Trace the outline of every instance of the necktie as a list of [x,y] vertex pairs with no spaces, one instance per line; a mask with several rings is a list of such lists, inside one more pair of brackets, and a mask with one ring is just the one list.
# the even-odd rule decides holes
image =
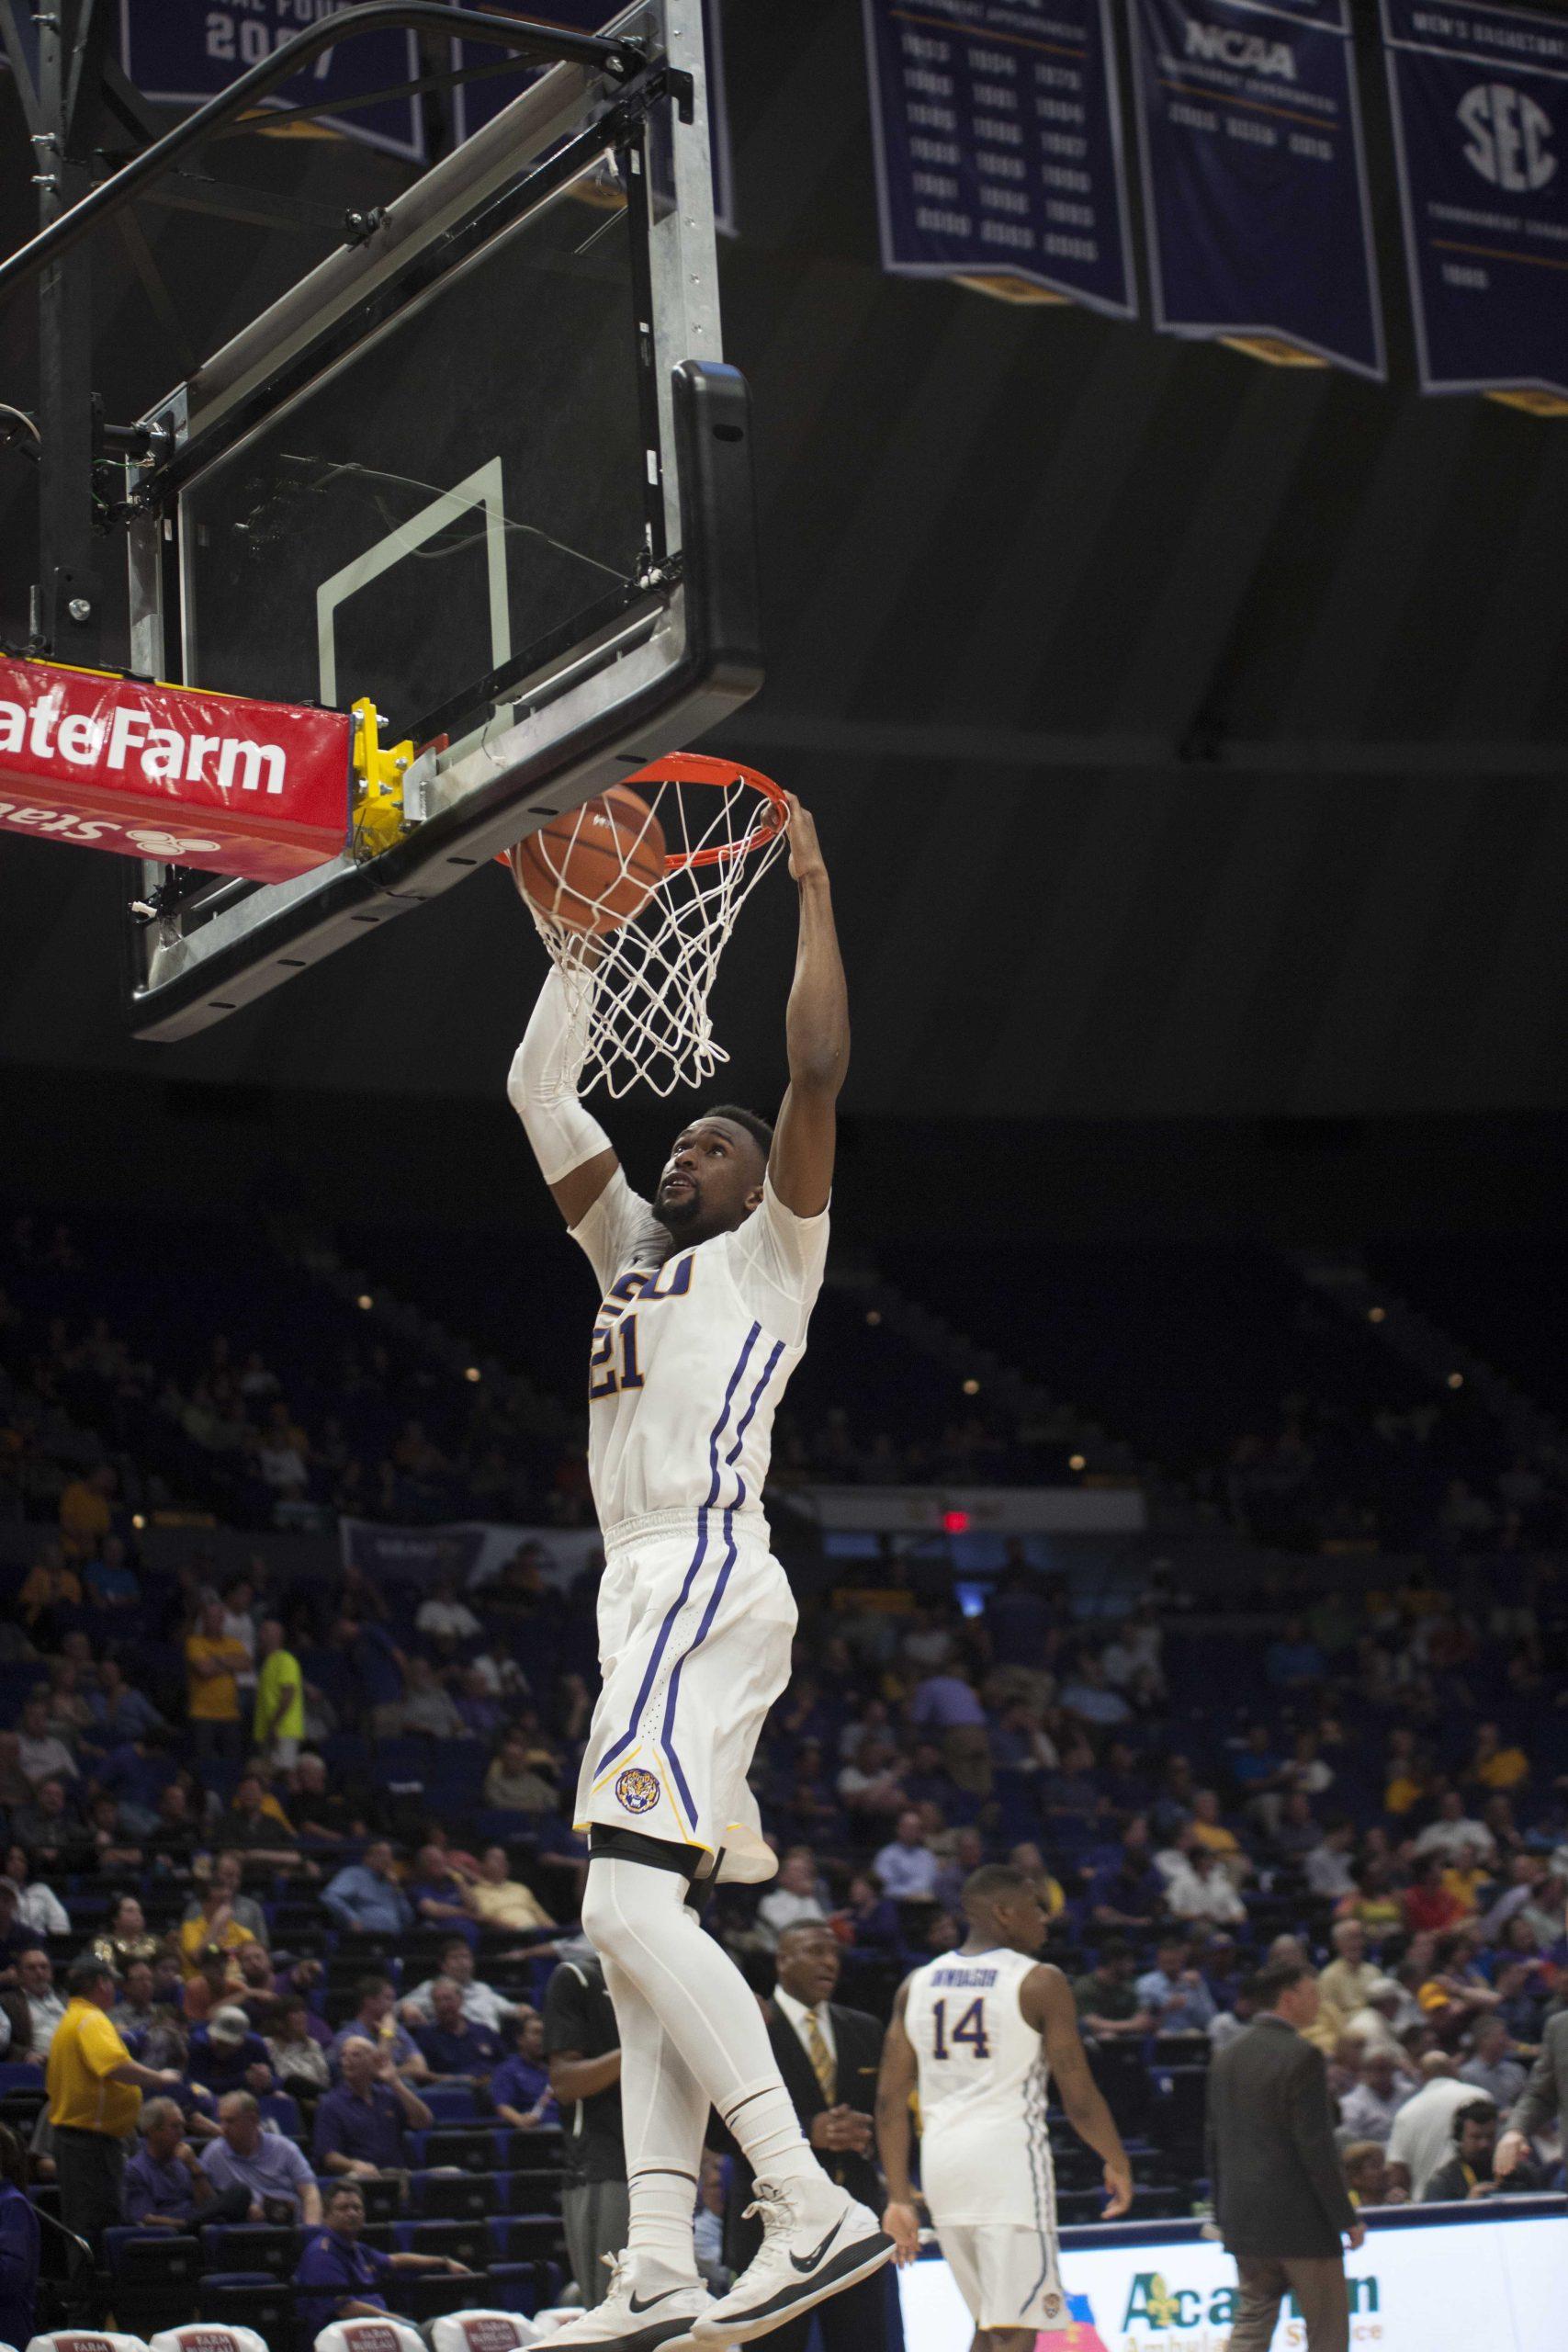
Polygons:
[[830,2107],[836,2103],[836,2066],[822,2033],[815,2007],[805,2011],[805,2036],[807,2052],[826,2104]]

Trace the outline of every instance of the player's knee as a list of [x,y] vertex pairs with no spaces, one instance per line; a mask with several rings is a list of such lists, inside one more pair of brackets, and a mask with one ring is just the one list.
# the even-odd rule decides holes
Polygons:
[[624,1961],[626,1946],[626,1926],[622,1907],[609,1883],[612,1872],[602,1863],[591,1862],[581,1908],[581,1928],[602,1961],[612,1965]]
[[[671,1917],[678,1916],[685,1883],[680,1874],[656,1857],[657,1841],[641,1841],[655,1852],[640,1857],[634,1849],[634,1838],[622,1833],[613,1856],[596,1853],[591,1859],[581,1912],[582,1929],[603,1962],[611,1966],[621,1965],[636,1975],[637,1957],[646,1953],[649,1932],[655,1928],[662,1903],[667,1901]],[[639,1866],[640,1882],[628,1880],[627,1863]]]

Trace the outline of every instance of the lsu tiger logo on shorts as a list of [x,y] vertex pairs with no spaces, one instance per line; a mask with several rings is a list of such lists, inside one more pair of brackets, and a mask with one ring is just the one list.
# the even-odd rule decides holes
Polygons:
[[628,1813],[639,1815],[653,1808],[660,1803],[661,1795],[660,1784],[656,1775],[644,1768],[633,1767],[621,1771],[614,1784],[615,1797]]
[[1041,2297],[1041,2308],[1047,2323],[1054,2323],[1063,2316],[1065,2307],[1062,2296],[1054,2290],[1049,2290]]

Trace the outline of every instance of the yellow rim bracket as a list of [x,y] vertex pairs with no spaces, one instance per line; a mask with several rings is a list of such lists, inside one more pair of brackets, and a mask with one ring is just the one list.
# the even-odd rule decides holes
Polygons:
[[402,837],[411,823],[404,803],[404,778],[415,757],[412,739],[383,750],[380,741],[381,716],[367,695],[351,705],[355,724],[353,763],[355,777],[353,817],[353,851],[361,859],[378,855]]

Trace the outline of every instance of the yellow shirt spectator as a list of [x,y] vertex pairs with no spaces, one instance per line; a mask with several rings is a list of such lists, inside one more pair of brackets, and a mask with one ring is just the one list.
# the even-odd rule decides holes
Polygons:
[[1385,1792],[1384,1805],[1387,1812],[1399,1815],[1406,1814],[1419,1802],[1426,1792],[1426,1781],[1412,1774],[1400,1772],[1389,1781]]
[[498,1883],[480,1883],[467,1889],[468,1902],[475,1917],[482,1923],[517,1931],[547,1928],[555,1923],[523,1883],[508,1879]]
[[59,1504],[59,1520],[65,1547],[74,1557],[86,1557],[112,1530],[112,1515],[109,1503],[95,1475],[92,1478],[79,1477],[69,1482],[62,1493]]
[[1337,1908],[1336,1917],[1359,1920],[1372,1938],[1379,1939],[1401,1928],[1403,1920],[1402,1906],[1393,1893],[1359,1893],[1344,1899]]
[[1493,1792],[1512,1792],[1529,1779],[1531,1767],[1523,1750],[1516,1746],[1495,1747],[1485,1754],[1478,1754],[1472,1770],[1472,1778]]
[[1489,1872],[1481,1869],[1461,1869],[1456,1866],[1445,1870],[1441,1875],[1441,1883],[1454,1897],[1468,1917],[1479,1909],[1479,1891],[1489,1883]]
[[116,2138],[125,2138],[135,2129],[142,2097],[137,2087],[109,2079],[113,2069],[130,2064],[131,2056],[108,2016],[94,2003],[78,1996],[71,2000],[51,2042],[46,2076],[50,2125],[54,2129],[93,2130]]
[[51,1607],[80,1607],[82,1600],[82,1586],[75,1571],[62,1562],[43,1558],[33,1564],[22,1587],[18,1600],[19,1610],[30,1627],[41,1611]]
[[1210,1851],[1226,1860],[1241,1853],[1239,1839],[1221,1820],[1217,1796],[1212,1791],[1199,1790],[1193,1799],[1190,1827],[1197,1841]]
[[247,1943],[256,1940],[250,1930],[239,1922],[224,1904],[216,1914],[209,1916],[205,1910],[181,1924],[178,1939],[182,1960],[187,1979],[199,1975],[203,1958],[214,1951],[232,1955]]
[[184,1645],[187,1673],[187,1713],[192,1722],[238,1724],[241,1715],[237,1676],[249,1666],[248,1653],[240,1639],[222,1632],[223,1607],[218,1602],[205,1609],[199,1629],[189,1635]]

